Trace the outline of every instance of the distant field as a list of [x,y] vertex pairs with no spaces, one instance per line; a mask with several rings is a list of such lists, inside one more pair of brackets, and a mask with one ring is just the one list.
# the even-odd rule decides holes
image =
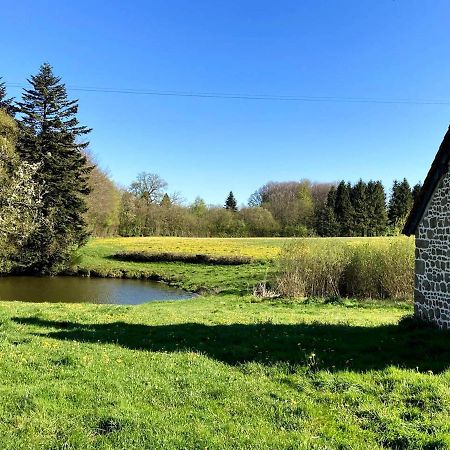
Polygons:
[[[147,278],[161,280],[175,286],[196,292],[205,291],[212,293],[250,293],[254,285],[263,280],[266,276],[270,277],[274,273],[276,266],[273,261],[286,241],[282,239],[202,239],[159,237],[157,238],[125,238],[93,239],[80,251],[78,263],[78,272],[98,276]],[[138,262],[118,261],[111,258],[115,253],[124,251],[140,251],[219,255],[235,255],[248,256],[254,259],[254,263],[241,266],[215,266],[174,262]]]
[[278,256],[283,247],[293,241],[301,239],[305,241],[348,241],[359,243],[370,241],[384,241],[397,238],[384,237],[372,238],[252,238],[191,238],[169,237],[118,237],[116,238],[95,238],[90,241],[86,248],[88,254],[90,250],[100,249],[105,249],[117,251],[125,250],[132,251],[142,251],[188,253],[194,254],[201,253],[216,255],[235,255],[246,256],[258,259],[270,259]]
[[87,248],[105,248],[119,250],[185,253],[195,254],[202,253],[216,255],[231,255],[248,256],[257,259],[269,259],[277,256],[284,245],[292,239],[286,238],[190,238],[168,237],[140,237],[120,238],[97,238],[90,241]]
[[[167,237],[132,237],[128,238],[93,238],[80,252],[77,264],[80,272],[97,276],[124,277],[145,277],[161,280],[173,285],[192,291],[207,291],[213,293],[244,294],[252,291],[253,286],[263,280],[273,278],[277,270],[277,259],[283,248],[300,239],[290,238],[189,238]],[[140,262],[118,261],[110,258],[114,253],[132,251],[155,253],[159,252],[229,256],[246,256],[255,260],[252,264],[237,266],[216,266],[170,262]],[[353,245],[369,244],[374,245],[382,245],[391,240],[404,240],[405,237],[383,238],[305,238],[300,240],[311,244],[311,251],[319,244],[345,241]]]

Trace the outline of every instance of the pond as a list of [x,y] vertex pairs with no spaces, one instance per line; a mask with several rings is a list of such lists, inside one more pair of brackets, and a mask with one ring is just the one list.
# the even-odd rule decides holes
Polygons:
[[147,302],[184,299],[193,298],[195,294],[171,287],[161,283],[145,280],[109,278],[69,277],[62,276],[50,277],[15,276],[0,277],[0,300],[34,302],[92,303],[103,304],[113,304],[134,305]]

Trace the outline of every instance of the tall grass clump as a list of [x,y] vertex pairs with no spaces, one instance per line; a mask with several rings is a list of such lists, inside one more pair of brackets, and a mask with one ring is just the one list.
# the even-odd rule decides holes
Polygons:
[[381,283],[382,289],[386,297],[391,298],[412,298],[414,286],[414,273],[415,255],[414,238],[391,238],[389,242],[387,251],[384,253],[384,257],[381,262]]
[[277,288],[281,295],[291,297],[299,297],[340,295],[340,284],[349,261],[349,254],[348,247],[341,241],[334,241],[331,246],[329,240],[299,240],[287,246],[282,250],[280,258],[280,274],[277,281]]
[[281,295],[290,297],[335,296],[344,296],[356,298],[393,299],[405,299],[412,298],[413,292],[414,268],[414,239],[402,238],[348,239],[324,239],[295,241],[283,249],[280,258],[279,275],[277,281],[277,289]]

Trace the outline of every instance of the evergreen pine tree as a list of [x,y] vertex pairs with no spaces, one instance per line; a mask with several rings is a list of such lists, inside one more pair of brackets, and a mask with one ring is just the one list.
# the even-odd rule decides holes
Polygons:
[[353,187],[351,193],[351,198],[353,209],[353,235],[360,236],[367,236],[368,230],[368,226],[369,214],[367,202],[367,184],[360,179]]
[[232,191],[230,191],[225,203],[225,209],[228,210],[235,212],[237,211],[237,202]]
[[172,206],[172,202],[168,194],[166,193],[165,193],[160,203],[160,206],[164,208],[169,208]]
[[83,215],[86,209],[84,196],[89,192],[87,180],[91,168],[87,166],[87,160],[83,153],[88,144],[79,140],[91,130],[79,124],[76,115],[78,111],[78,100],[68,100],[65,86],[58,77],[54,76],[52,68],[49,64],[43,64],[37,75],[32,76],[29,81],[31,88],[25,90],[18,105],[21,116],[18,152],[21,158],[26,162],[39,164],[39,169],[35,176],[37,183],[45,188],[43,203],[44,214],[52,226],[38,228],[28,243],[29,270],[45,273],[53,273],[65,267],[70,260],[73,250],[84,243],[87,237],[86,227]]
[[339,226],[333,209],[325,204],[318,207],[315,213],[315,230],[318,235],[324,237],[328,237],[337,236],[339,232]]
[[404,178],[402,182],[394,181],[391,196],[389,202],[388,214],[389,224],[394,227],[398,231],[403,226],[412,207],[413,201],[413,197],[410,186],[407,180]]
[[0,109],[3,109],[8,114],[12,116],[14,116],[15,112],[15,109],[12,98],[7,98],[7,92],[5,83],[3,82],[1,76],[0,78]]
[[327,195],[327,198],[326,205],[334,211],[336,203],[336,187],[332,185]]
[[422,182],[421,184],[420,182],[415,185],[414,186],[412,189],[413,203],[415,202],[422,188]]
[[318,235],[324,237],[330,237],[339,235],[339,225],[336,218],[334,208],[335,210],[336,194],[336,188],[333,185],[328,192],[327,197],[325,204],[318,206],[315,211],[315,230]]
[[335,208],[334,210],[337,221],[339,225],[339,236],[353,236],[354,220],[354,211],[352,205],[350,196],[351,188],[350,184],[343,181],[341,181],[338,186],[336,192]]
[[381,181],[370,181],[367,185],[367,194],[368,216],[368,236],[380,236],[386,234],[387,221],[386,198],[384,187]]

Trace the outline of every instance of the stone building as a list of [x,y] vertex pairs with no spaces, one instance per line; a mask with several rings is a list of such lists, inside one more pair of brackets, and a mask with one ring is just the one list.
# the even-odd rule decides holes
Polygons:
[[417,317],[433,322],[441,328],[450,329],[450,175],[449,171],[450,157],[450,128],[449,128],[428,173],[423,186],[404,228],[403,233],[409,236],[414,234],[416,238],[415,271],[415,299],[414,310]]

